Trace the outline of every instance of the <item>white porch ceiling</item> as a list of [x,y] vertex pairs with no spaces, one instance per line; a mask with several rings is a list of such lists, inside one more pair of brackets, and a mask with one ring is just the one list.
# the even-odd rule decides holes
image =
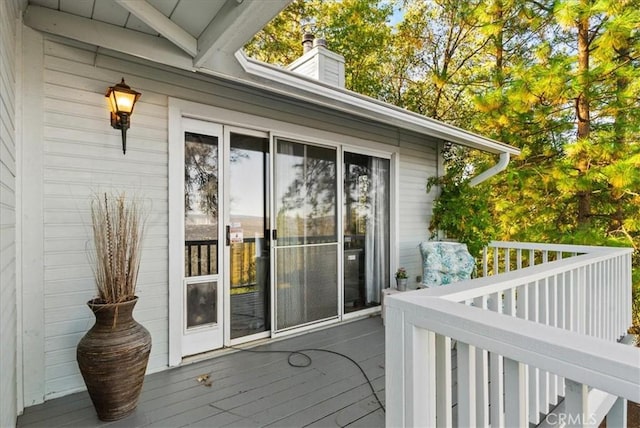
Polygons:
[[[181,56],[179,67],[196,69],[206,66],[216,53],[231,54],[238,50],[292,0],[29,0],[24,22],[33,28],[69,38],[176,66],[175,56]],[[137,49],[129,49],[129,41]],[[162,54],[166,49],[166,59]]]

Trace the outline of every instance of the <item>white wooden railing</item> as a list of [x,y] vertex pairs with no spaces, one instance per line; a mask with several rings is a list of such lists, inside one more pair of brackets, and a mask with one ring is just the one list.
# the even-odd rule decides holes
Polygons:
[[[520,243],[494,242],[484,251],[483,277],[446,286],[393,295],[386,300],[386,426],[465,426],[518,427],[533,424],[567,426],[597,426],[606,415],[611,426],[621,426],[626,418],[626,398],[640,403],[640,349],[618,343],[631,323],[631,249]],[[456,345],[456,369],[452,368],[452,339]]]

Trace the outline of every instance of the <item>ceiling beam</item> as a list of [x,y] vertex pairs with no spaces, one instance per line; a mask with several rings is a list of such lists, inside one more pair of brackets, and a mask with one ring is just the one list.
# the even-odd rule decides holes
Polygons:
[[172,21],[145,0],[115,0],[115,2],[137,17],[146,24],[193,57],[197,56],[197,40],[181,27]]
[[34,29],[120,52],[182,69],[193,71],[194,70],[192,57],[184,52],[166,39],[113,25],[42,7],[29,5],[24,16],[24,24]]
[[201,67],[213,56],[216,51],[223,51],[231,54],[240,49],[275,16],[291,2],[291,0],[271,0],[267,1],[257,0],[227,0],[214,18],[197,40],[198,46],[198,53],[195,57],[194,62],[195,67]]

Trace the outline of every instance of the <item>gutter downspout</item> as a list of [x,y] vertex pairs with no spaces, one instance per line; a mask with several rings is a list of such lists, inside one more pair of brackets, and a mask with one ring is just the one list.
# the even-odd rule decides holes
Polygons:
[[477,175],[470,179],[470,186],[474,187],[484,181],[506,169],[510,159],[510,155],[507,151],[500,154],[499,162],[492,167]]

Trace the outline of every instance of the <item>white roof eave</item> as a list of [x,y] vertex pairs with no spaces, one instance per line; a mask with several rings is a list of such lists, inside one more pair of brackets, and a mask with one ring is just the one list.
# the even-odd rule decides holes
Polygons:
[[[252,83],[265,89],[332,109],[349,113],[384,123],[391,124],[407,130],[416,132],[457,144],[496,154],[506,153],[516,156],[520,154],[520,149],[500,142],[392,105],[345,89],[335,87],[272,65],[267,64],[247,57],[241,50],[234,55],[245,74],[244,83]],[[243,77],[237,75],[233,78]]]

